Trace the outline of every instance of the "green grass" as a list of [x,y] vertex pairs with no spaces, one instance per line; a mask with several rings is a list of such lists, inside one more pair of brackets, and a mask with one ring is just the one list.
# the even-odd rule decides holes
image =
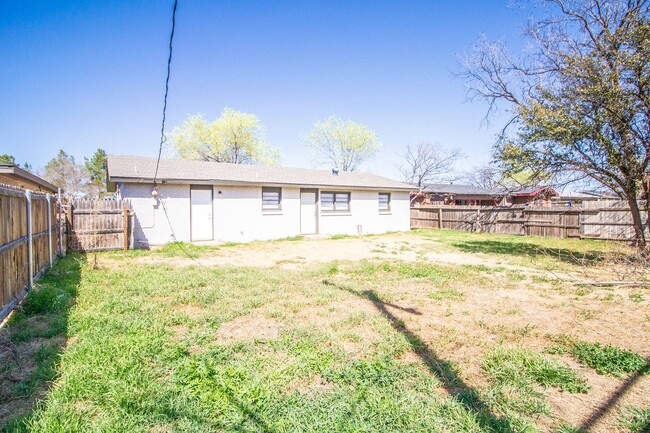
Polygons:
[[607,374],[620,377],[625,374],[636,373],[646,373],[650,370],[650,366],[642,356],[632,351],[618,348],[614,346],[577,340],[567,336],[555,337],[556,344],[547,351],[560,354],[569,353],[577,360],[601,374]]
[[[477,410],[455,399],[441,400],[435,390],[441,386],[441,380],[416,364],[405,364],[395,359],[407,350],[426,350],[413,335],[403,333],[397,324],[379,316],[370,320],[346,319],[344,326],[320,329],[307,323],[292,323],[276,337],[238,341],[220,340],[215,337],[223,324],[268,308],[274,317],[289,293],[313,296],[314,306],[325,300],[357,299],[355,294],[320,282],[336,268],[329,265],[303,273],[237,268],[215,268],[187,267],[181,272],[171,266],[133,265],[124,260],[119,267],[92,269],[79,257],[68,257],[43,279],[42,290],[32,292],[22,313],[15,315],[9,330],[12,338],[25,344],[43,335],[28,335],[22,323],[26,318],[47,317],[69,342],[63,353],[60,346],[45,345],[34,354],[37,366],[33,374],[7,397],[14,400],[33,396],[48,381],[56,381],[44,400],[22,418],[3,421],[5,431],[59,432],[64,431],[114,431],[118,432],[173,431],[209,432],[216,431],[387,431],[440,432],[447,431],[488,432],[497,421],[487,410]],[[343,349],[342,340],[354,327],[370,327],[380,340],[367,345],[364,359],[350,358]],[[363,270],[366,265],[343,264],[335,275]],[[381,271],[403,280],[398,267],[378,265]],[[64,317],[67,326],[56,325],[55,317]],[[65,269],[78,266],[72,279]],[[366,302],[385,302],[377,297],[368,297]]]
[[438,250],[442,247],[456,251],[489,255],[503,259],[511,264],[521,266],[529,266],[533,264],[537,267],[550,268],[554,270],[572,270],[578,267],[581,268],[601,265],[609,254],[620,254],[634,258],[634,251],[623,243],[605,242],[596,240],[578,239],[562,239],[506,235],[487,233],[471,233],[453,230],[435,230],[419,229],[414,231],[418,236],[437,242],[430,247]]
[[[552,422],[554,414],[544,395],[549,388],[584,393],[590,388],[582,378],[559,361],[522,347],[493,349],[495,339],[519,342],[539,331],[527,321],[521,306],[497,305],[477,313],[471,302],[476,291],[487,293],[513,281],[529,284],[518,272],[482,265],[462,266],[392,260],[339,261],[300,269],[190,266],[174,267],[172,259],[216,254],[223,245],[212,247],[175,243],[150,251],[100,253],[99,268],[90,267],[83,256],[72,255],[62,260],[42,278],[24,306],[0,332],[0,348],[12,344],[23,357],[24,374],[12,358],[0,355],[0,408],[21,405],[11,419],[0,416],[0,431],[37,432],[415,432],[535,432]],[[479,348],[481,355],[470,360],[483,379],[477,386],[466,379],[465,365],[445,355],[468,348]],[[156,263],[148,264],[129,259],[149,255],[158,256]],[[491,315],[505,315],[509,324],[491,323]],[[465,321],[471,332],[454,329],[455,321]],[[463,241],[456,235],[447,239],[446,248]],[[466,236],[465,241],[481,241],[483,237]]]
[[516,387],[529,388],[533,383],[546,387],[553,387],[573,393],[586,393],[590,388],[584,379],[579,377],[574,371],[554,360],[527,349],[516,348],[497,348],[486,357],[484,368],[489,377],[498,385],[511,385]]
[[0,348],[10,348],[9,352],[0,350],[0,402],[14,402],[13,411],[4,422],[8,430],[22,425],[24,419],[29,416],[31,406],[42,390],[48,387],[48,383],[57,377],[57,366],[61,359],[68,327],[68,313],[74,302],[80,278],[81,258],[75,255],[70,255],[59,262],[41,278],[34,289],[29,292],[23,305],[12,314],[7,325],[0,330]]
[[431,292],[429,295],[430,298],[436,300],[460,300],[464,298],[463,293],[455,289],[451,288],[442,289]]
[[627,429],[631,433],[650,433],[650,406],[644,409],[632,407],[630,408],[625,408],[622,412],[620,422],[621,426]]
[[552,359],[547,358],[530,350],[519,347],[499,347],[488,353],[485,358],[483,367],[492,385],[484,391],[485,401],[498,412],[504,414],[517,427],[517,431],[535,431],[529,420],[545,415],[550,416],[552,412],[543,392],[539,390],[540,385],[543,388],[551,387],[572,393],[587,393],[590,388],[586,381],[569,368]]

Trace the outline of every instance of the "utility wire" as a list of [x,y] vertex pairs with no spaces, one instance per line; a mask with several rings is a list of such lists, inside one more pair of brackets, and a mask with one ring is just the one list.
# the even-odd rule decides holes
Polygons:
[[164,104],[162,113],[161,136],[158,155],[155,172],[153,180],[154,186],[155,187],[157,178],[163,145],[166,141],[165,132],[165,126],[167,102],[169,86],[169,81],[170,77],[172,56],[173,40],[175,29],[175,17],[177,8],[178,0],[174,0],[172,19],[172,25],[169,43],[169,55],[167,63],[167,73],[165,85]]

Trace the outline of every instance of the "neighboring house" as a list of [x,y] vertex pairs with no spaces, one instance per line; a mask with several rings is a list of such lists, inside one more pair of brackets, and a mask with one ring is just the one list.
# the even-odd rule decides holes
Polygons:
[[161,160],[155,188],[153,180],[157,162],[155,158],[107,156],[107,173],[109,192],[117,191],[121,197],[130,200],[134,213],[134,239],[136,248],[162,244],[172,241],[231,241],[235,242],[284,238],[301,234],[363,234],[410,230],[409,192],[412,186],[394,180],[366,173],[337,172],[332,171],[180,160]]
[[565,206],[571,205],[572,206],[581,206],[583,203],[605,201],[620,200],[620,197],[614,193],[594,191],[584,191],[582,192],[573,192],[563,193],[558,197],[553,197],[552,199],[554,204]]
[[425,204],[464,205],[481,206],[496,206],[501,205],[504,197],[504,192],[499,189],[487,189],[471,185],[455,184],[431,184],[419,191],[411,191],[411,201],[412,205]]
[[521,189],[510,193],[508,199],[509,202],[513,205],[521,205],[528,204],[546,206],[552,206],[552,199],[561,196],[554,188],[548,186],[537,187],[533,187]]
[[540,205],[551,205],[551,199],[560,196],[552,187],[536,187],[510,191],[501,188],[495,189],[483,188],[471,185],[455,184],[431,184],[419,191],[411,191],[410,195],[412,207],[423,204],[446,205],[487,206],[504,206],[529,204]]
[[24,189],[28,189],[33,191],[52,194],[57,193],[58,188],[46,180],[27,171],[13,164],[0,164],[0,184],[8,185]]

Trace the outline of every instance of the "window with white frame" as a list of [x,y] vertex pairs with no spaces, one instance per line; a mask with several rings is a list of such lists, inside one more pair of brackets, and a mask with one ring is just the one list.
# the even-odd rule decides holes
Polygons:
[[389,212],[390,210],[391,193],[379,193],[378,196],[378,201],[379,211],[382,212]]
[[349,212],[350,208],[350,192],[321,192],[320,196],[321,200],[321,212]]
[[281,205],[282,193],[281,188],[277,187],[262,187],[262,211],[281,210]]

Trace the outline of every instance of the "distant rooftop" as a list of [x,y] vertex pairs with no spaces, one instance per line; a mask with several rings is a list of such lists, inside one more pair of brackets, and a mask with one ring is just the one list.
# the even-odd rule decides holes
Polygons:
[[58,189],[57,187],[46,180],[27,171],[13,164],[0,163],[0,184],[8,185],[24,189],[28,189],[34,191],[48,193],[56,193]]
[[459,184],[429,184],[422,190],[427,193],[448,194],[478,195],[495,196],[503,195],[504,191],[500,189],[488,189],[471,185]]
[[[340,172],[336,175],[330,170],[323,170],[210,162],[202,161],[161,159],[157,179],[160,183],[175,183],[179,184],[198,183],[211,183],[316,187],[349,188],[394,190],[410,191],[413,187],[411,185],[373,174],[360,172]],[[156,168],[157,158],[108,155],[107,160],[107,177],[110,182],[152,183]]]
[[[535,196],[541,192],[546,190],[556,194],[555,190],[551,187],[547,186],[543,186],[527,187],[513,190],[509,190],[505,188],[496,188],[492,189],[484,188],[472,185],[460,184],[429,184],[421,191],[431,194],[441,194],[494,197],[505,196]],[[417,191],[417,185],[412,185],[413,191]]]

